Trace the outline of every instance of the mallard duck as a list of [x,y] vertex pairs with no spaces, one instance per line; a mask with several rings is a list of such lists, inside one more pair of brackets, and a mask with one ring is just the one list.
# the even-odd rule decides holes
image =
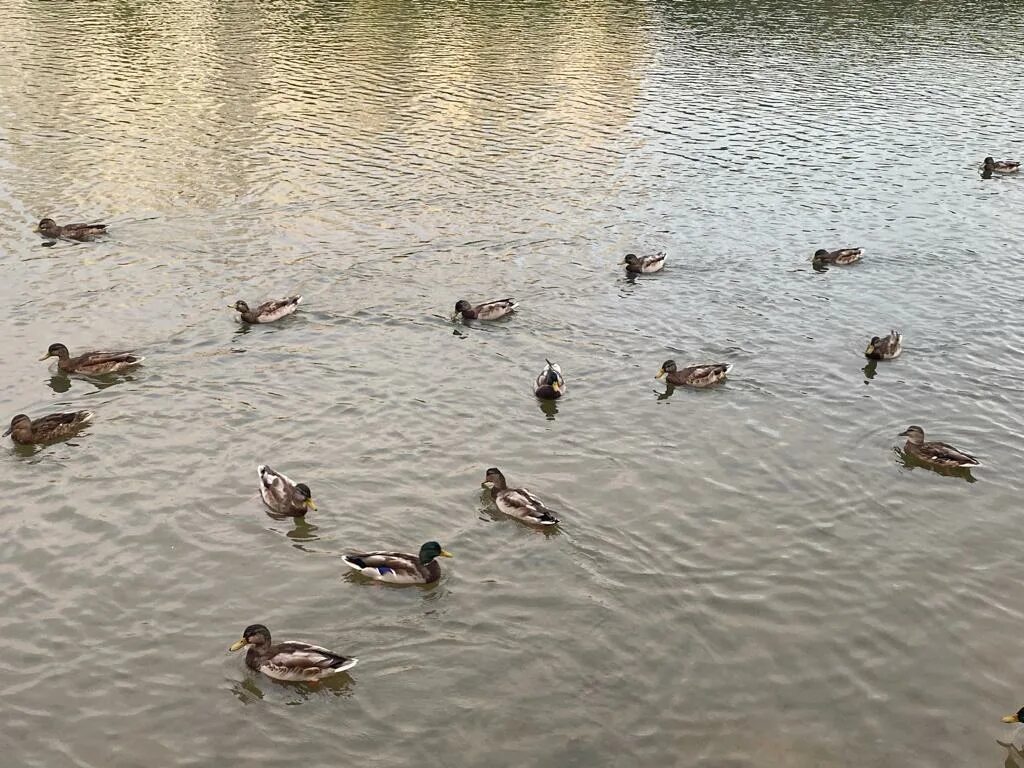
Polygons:
[[566,385],[559,366],[546,359],[546,366],[538,376],[535,383],[535,394],[539,399],[559,399],[566,390]]
[[[1019,752],[1024,752],[1024,725],[1019,725],[1014,730],[1010,740],[996,739],[1001,746],[1014,748]],[[1024,723],[1024,706],[1015,713],[1002,718],[1002,723]]]
[[262,624],[254,624],[245,628],[242,638],[230,646],[229,650],[235,652],[248,645],[245,661],[248,667],[277,680],[297,682],[313,682],[349,670],[358,663],[358,659],[344,656],[322,647],[302,642],[290,641],[272,644],[270,631]]
[[231,307],[240,313],[240,319],[246,323],[253,324],[261,324],[273,322],[294,313],[304,297],[297,295],[281,299],[265,301],[252,311],[244,300],[239,300]]
[[456,304],[453,320],[463,319],[472,320],[496,320],[513,312],[520,305],[512,298],[506,298],[485,302],[474,306],[464,299],[460,299]]
[[560,521],[553,512],[545,506],[543,502],[526,489],[509,489],[504,476],[498,468],[487,468],[482,487],[489,488],[491,497],[499,511],[505,514],[527,523],[545,526],[557,525]]
[[441,557],[453,557],[453,555],[442,548],[437,541],[429,541],[422,545],[418,555],[403,553],[378,551],[362,553],[349,553],[342,557],[343,562],[349,567],[365,576],[380,581],[397,584],[429,584],[437,581],[441,575],[441,570],[436,558]]
[[920,426],[912,425],[899,435],[907,437],[907,441],[904,447],[905,452],[925,463],[946,468],[981,466],[981,462],[976,458],[949,445],[941,442],[924,442],[925,432]]
[[678,370],[675,360],[667,360],[662,365],[655,378],[660,379],[664,377],[667,383],[674,385],[683,385],[700,388],[707,387],[725,380],[728,373],[732,369],[732,364],[723,363],[703,364],[689,366]]
[[92,351],[72,358],[68,349],[64,344],[56,343],[50,345],[46,354],[40,360],[46,360],[51,357],[56,357],[58,361],[58,370],[64,373],[77,373],[91,375],[100,375],[123,371],[129,368],[139,365],[145,358],[128,351],[116,352]]
[[652,273],[660,271],[664,266],[666,255],[663,251],[652,255],[638,256],[635,254],[627,254],[622,264],[626,265],[626,271],[630,273]]
[[989,156],[984,159],[982,168],[983,172],[991,174],[993,173],[1006,174],[1019,172],[1020,167],[1020,162],[1009,160],[1002,160],[996,161],[993,157]]
[[287,477],[277,472],[265,465],[258,465],[258,472],[261,497],[266,505],[274,514],[292,517],[303,517],[308,510],[316,511],[317,507],[311,497],[311,491],[305,483],[295,483]]
[[9,428],[4,432],[2,436],[10,436],[15,443],[25,445],[51,443],[71,436],[90,422],[94,415],[91,411],[83,411],[54,413],[34,420],[23,414],[16,415],[12,420]]
[[81,223],[75,223],[61,226],[56,224],[51,218],[43,218],[38,225],[36,230],[46,237],[57,238],[63,238],[81,241],[87,241],[106,233],[107,225],[96,223],[91,224]]
[[812,260],[815,265],[847,265],[855,263],[861,260],[863,255],[863,248],[842,248],[836,250],[830,251],[826,249],[818,249],[813,256]]
[[865,356],[870,359],[877,360],[890,360],[899,356],[902,351],[902,334],[893,329],[887,337],[872,337],[865,351]]

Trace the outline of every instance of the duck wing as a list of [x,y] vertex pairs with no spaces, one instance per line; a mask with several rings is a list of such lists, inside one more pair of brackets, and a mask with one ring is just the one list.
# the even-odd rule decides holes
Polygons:
[[296,484],[286,476],[270,468],[266,465],[259,465],[257,469],[260,485],[260,494],[265,504],[272,510],[282,514],[290,510],[292,497]]
[[694,386],[705,386],[723,380],[732,368],[732,364],[724,363],[715,363],[713,364],[700,364],[687,367],[678,372],[677,381]]
[[75,412],[65,412],[50,414],[35,420],[32,422],[33,430],[50,431],[77,425],[88,423],[93,417],[92,411],[77,411]]
[[481,303],[472,309],[476,314],[478,319],[496,319],[508,314],[514,310],[518,305],[513,298],[506,298],[502,299]]
[[79,356],[72,361],[76,368],[91,370],[95,372],[110,372],[132,366],[141,363],[145,358],[130,351],[109,352],[105,351],[92,351]]
[[287,641],[276,645],[270,650],[274,654],[260,661],[260,670],[272,678],[283,680],[306,680],[317,679],[342,672],[355,666],[359,660],[341,655],[322,647],[301,642]]
[[560,522],[552,510],[548,509],[542,501],[526,489],[507,489],[498,493],[495,497],[495,506],[503,513],[524,521],[541,525],[554,525]]
[[422,571],[418,556],[406,553],[377,551],[361,553],[350,553],[342,556],[342,561],[352,569],[360,572],[364,575],[378,580],[396,583],[423,583],[426,579]]
[[297,295],[280,299],[266,301],[258,306],[253,313],[257,317],[260,322],[271,322],[291,314],[295,312],[302,300],[302,296]]
[[950,466],[980,466],[981,462],[977,458],[958,449],[948,444],[940,442],[931,442],[921,445],[921,452],[930,460]]

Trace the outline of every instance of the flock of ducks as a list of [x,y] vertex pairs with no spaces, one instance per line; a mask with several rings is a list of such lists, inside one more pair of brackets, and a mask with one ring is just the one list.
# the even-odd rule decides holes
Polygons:
[[[232,652],[246,648],[245,665],[276,680],[311,683],[351,670],[359,660],[316,645],[295,641],[274,642],[269,629],[260,623],[245,627],[239,640],[229,647]],[[342,556],[343,564],[371,580],[397,585],[432,584],[442,576],[438,559],[452,557],[437,541],[427,541],[416,554],[384,551],[350,552]],[[542,527],[559,525],[558,516],[526,488],[509,488],[505,476],[497,467],[487,468],[482,486],[487,488],[496,510],[527,524]],[[21,445],[47,444],[71,437],[91,422],[95,415],[89,410],[49,414],[35,419],[23,414],[15,415],[4,435]],[[317,509],[308,484],[298,483],[266,465],[257,466],[260,497],[272,515],[300,518]],[[72,357],[67,345],[54,342],[40,360],[56,358],[60,373],[99,376],[121,373],[140,365],[145,358],[131,351],[114,352],[92,351]],[[981,465],[977,458],[944,442],[926,442],[923,428],[913,424],[899,435],[906,438],[904,453],[933,468],[960,470]],[[666,360],[655,375],[669,386],[704,388],[724,382],[733,366],[729,363],[701,363],[680,368],[674,360]],[[246,324],[272,323],[295,313],[303,299],[298,295],[263,302],[252,309],[243,299],[230,306]],[[462,298],[455,305],[452,321],[495,321],[512,314],[518,306],[513,298],[505,298],[474,304]],[[57,225],[51,218],[41,220],[36,230],[47,238],[89,241],[106,233],[107,225],[97,223]],[[534,395],[543,400],[556,400],[566,393],[566,383],[559,365],[548,360],[534,382]],[[855,264],[863,258],[862,248],[818,249],[811,258],[815,269]],[[894,329],[886,337],[872,337],[863,354],[871,360],[893,360],[902,353],[902,335]],[[666,254],[641,255],[627,254],[622,263],[630,275],[653,274],[664,269]],[[1017,173],[1020,163],[986,157],[982,166],[982,175]],[[1024,750],[1024,725],[1020,726],[1011,743]],[[1024,722],[1024,708],[1005,718],[1003,722]]]

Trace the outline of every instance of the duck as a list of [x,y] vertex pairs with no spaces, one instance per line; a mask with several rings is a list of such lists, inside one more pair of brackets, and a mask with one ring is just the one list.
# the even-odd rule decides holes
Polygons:
[[995,173],[1004,174],[1015,173],[1020,170],[1020,162],[1009,160],[1002,160],[996,161],[993,157],[989,156],[984,159],[982,167],[983,172],[990,174]]
[[24,414],[14,416],[8,429],[2,435],[11,437],[14,442],[21,445],[44,444],[64,439],[73,435],[93,420],[94,413],[85,409],[80,411],[53,413],[34,420]]
[[842,248],[830,251],[826,249],[818,249],[812,258],[813,263],[817,266],[828,265],[848,265],[861,261],[863,254],[863,249],[852,247],[850,248]]
[[952,446],[941,442],[924,442],[925,434],[923,429],[916,425],[912,425],[898,435],[907,437],[907,441],[904,447],[905,452],[925,463],[944,468],[970,467],[981,466],[981,462],[977,458],[959,450]]
[[559,399],[566,390],[566,385],[559,366],[546,359],[546,366],[538,376],[535,383],[534,391],[537,398],[548,400]]
[[875,360],[890,360],[899,356],[902,351],[902,334],[895,330],[891,330],[889,335],[885,337],[873,336],[865,350],[865,356],[870,359]]
[[272,642],[270,631],[263,624],[254,624],[245,628],[241,638],[228,648],[232,653],[249,646],[244,661],[248,667],[276,680],[294,682],[315,682],[346,671],[357,665],[358,659],[346,656],[316,645],[296,641]]
[[638,274],[643,273],[652,273],[660,271],[664,266],[666,255],[663,251],[652,255],[639,256],[631,253],[626,255],[622,264],[624,264],[628,273]]
[[727,375],[732,368],[732,364],[726,363],[718,363],[700,364],[678,369],[675,360],[666,360],[661,366],[655,378],[660,379],[664,377],[667,383],[674,385],[684,385],[699,388],[707,387],[725,380]]
[[289,478],[265,465],[260,464],[257,468],[260,485],[260,494],[265,504],[274,514],[291,517],[302,517],[310,510],[316,511],[317,507],[312,498],[308,485],[294,482]]
[[83,241],[91,240],[100,235],[106,234],[107,225],[98,223],[89,224],[83,223],[76,223],[59,226],[51,218],[44,218],[38,224],[37,231],[46,237],[55,238],[62,238]]
[[50,345],[46,354],[39,360],[43,361],[55,356],[58,361],[58,370],[63,373],[77,373],[89,375],[99,375],[120,372],[136,366],[143,362],[145,358],[130,351],[114,352],[97,351],[87,352],[72,358],[68,349],[63,343],[55,343]]
[[512,313],[519,305],[512,297],[484,302],[473,306],[465,298],[457,301],[452,319],[481,320],[496,320]]
[[492,500],[499,511],[509,516],[526,523],[543,526],[556,526],[560,521],[550,509],[539,499],[527,490],[522,488],[510,489],[502,472],[495,466],[486,470],[482,486],[489,489]]
[[428,541],[422,545],[418,555],[405,553],[378,551],[358,553],[350,553],[343,555],[342,560],[348,567],[372,579],[388,583],[405,585],[412,584],[430,584],[438,581],[441,575],[441,570],[436,558],[441,557],[452,558],[452,554],[445,550],[435,541]]
[[281,299],[269,300],[251,310],[246,302],[240,299],[230,307],[240,313],[240,319],[244,322],[250,324],[263,324],[273,322],[294,313],[304,298],[300,295],[296,295]]
[[[1018,752],[1024,752],[1024,725],[1019,725],[1014,730],[1010,740],[996,739],[1001,746],[1008,747],[1012,747]],[[1015,723],[1017,724],[1024,723],[1024,706],[1015,713],[1002,718],[1002,723]]]

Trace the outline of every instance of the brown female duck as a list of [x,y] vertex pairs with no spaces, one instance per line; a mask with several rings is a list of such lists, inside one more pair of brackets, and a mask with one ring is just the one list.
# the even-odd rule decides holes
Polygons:
[[107,225],[96,223],[91,224],[81,223],[76,223],[59,226],[51,218],[43,218],[38,225],[36,230],[46,237],[55,238],[62,238],[81,241],[91,240],[102,234],[106,234]]
[[920,426],[912,425],[899,435],[907,437],[907,441],[904,447],[906,453],[925,463],[944,468],[972,467],[981,466],[981,462],[976,458],[945,443],[939,442],[925,442],[925,432]]
[[320,646],[296,641],[272,642],[270,631],[263,624],[249,625],[243,632],[242,638],[230,646],[229,650],[233,652],[248,646],[245,661],[248,667],[277,680],[293,682],[315,682],[351,669],[358,663],[358,659],[344,656]]
[[68,349],[63,343],[56,343],[50,345],[46,354],[39,360],[44,360],[55,356],[58,360],[58,370],[64,373],[76,373],[90,375],[99,375],[120,372],[140,364],[145,358],[128,351],[120,352],[114,352],[94,351],[85,353],[76,357],[71,357]]
[[497,467],[487,468],[482,486],[489,489],[492,500],[499,511],[522,522],[544,526],[553,526],[560,522],[553,512],[541,500],[525,489],[509,489],[503,473]]
[[667,383],[674,385],[682,385],[700,388],[708,387],[725,380],[728,373],[732,369],[732,364],[723,363],[705,364],[700,364],[678,369],[675,360],[668,360],[663,363],[656,376],[657,380],[664,377]]
[[94,414],[90,411],[82,411],[54,413],[34,420],[23,414],[16,415],[12,420],[9,429],[4,432],[2,436],[10,436],[15,443],[25,445],[52,443],[72,436],[91,421]]

